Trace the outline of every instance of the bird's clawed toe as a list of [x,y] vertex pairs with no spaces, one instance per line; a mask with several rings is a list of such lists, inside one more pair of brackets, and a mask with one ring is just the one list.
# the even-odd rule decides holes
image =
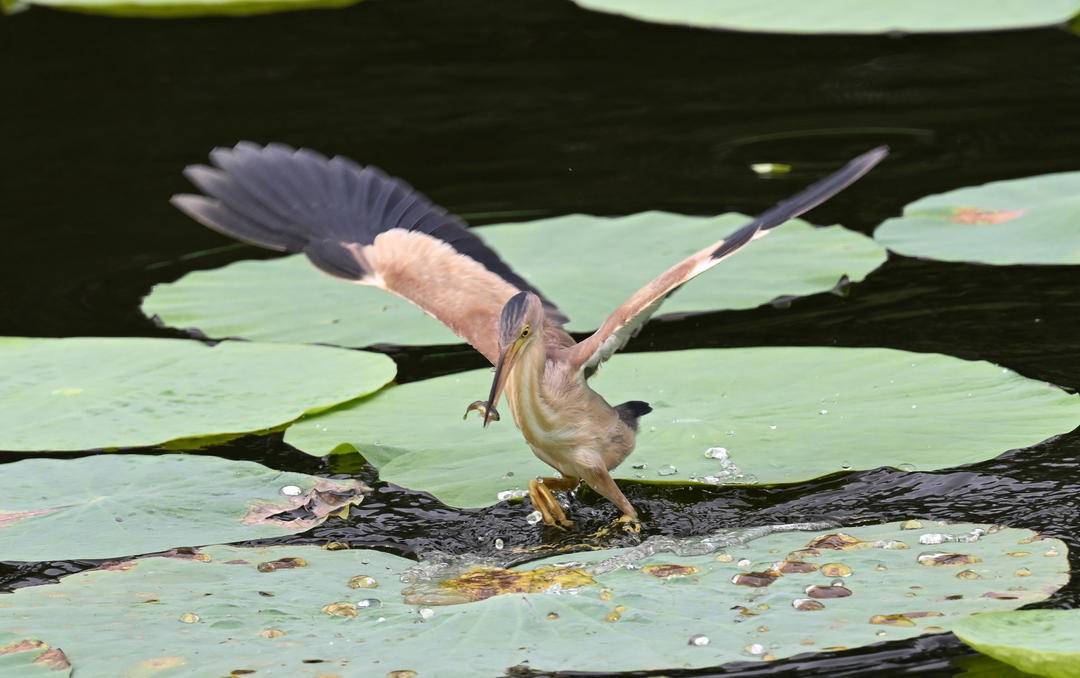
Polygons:
[[545,525],[558,527],[569,530],[574,529],[575,525],[573,521],[566,516],[565,512],[552,491],[543,481],[545,479],[534,479],[529,482],[529,495],[534,507],[540,514]]
[[641,530],[641,521],[635,516],[624,514],[614,521],[614,524],[624,532],[635,535],[640,534]]

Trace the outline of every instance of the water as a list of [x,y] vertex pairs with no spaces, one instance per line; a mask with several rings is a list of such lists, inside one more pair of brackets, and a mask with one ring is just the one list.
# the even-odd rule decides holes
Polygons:
[[[370,1],[349,9],[221,21],[126,21],[39,11],[0,20],[0,52],[5,68],[4,176],[1,185],[0,335],[180,336],[142,319],[136,306],[151,284],[194,270],[268,254],[232,243],[191,223],[167,204],[168,195],[188,188],[178,169],[203,158],[211,147],[244,138],[307,145],[383,166],[477,224],[578,211],[616,215],[657,208],[698,214],[760,210],[864,149],[885,141],[894,155],[866,179],[811,215],[818,224],[839,220],[863,233],[916,197],[974,183],[1080,168],[1080,39],[1056,29],[962,36],[870,37],[757,36],[680,30],[580,12],[568,2]],[[991,360],[1019,373],[1073,389],[1080,387],[1080,299],[1069,267],[987,267],[894,258],[844,297],[824,294],[748,311],[724,312],[651,323],[627,350],[769,345],[881,346]],[[1080,435],[1073,432],[1035,448],[948,472],[859,471],[777,488],[626,486],[626,493],[644,517],[643,536],[682,539],[768,524],[820,520],[848,524],[924,519],[1006,523],[1059,537],[1080,553]],[[361,477],[376,489],[349,517],[274,543],[338,543],[407,555],[476,553],[510,565],[525,557],[494,548],[497,537],[520,549],[572,539],[527,524],[528,501],[463,512],[384,483],[356,457],[321,461],[293,451],[273,436],[235,440],[209,452],[298,472]],[[971,659],[969,651],[947,635],[775,662],[665,675],[952,675]],[[483,366],[483,358],[461,347],[393,351],[401,382]],[[3,588],[38,583],[96,564],[82,561],[0,567]],[[593,532],[615,516],[610,504],[582,490],[569,511],[582,532]],[[1080,583],[1073,583],[1046,603],[1051,607],[1080,606]],[[760,177],[751,164],[792,164],[791,172]],[[597,266],[618,265],[597,252]]]

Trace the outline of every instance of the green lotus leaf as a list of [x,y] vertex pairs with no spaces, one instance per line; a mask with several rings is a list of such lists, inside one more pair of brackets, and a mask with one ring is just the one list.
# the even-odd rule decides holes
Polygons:
[[71,666],[62,650],[51,647],[46,643],[35,638],[30,638],[10,633],[0,632],[0,675],[7,676],[33,678],[68,678],[71,674]]
[[989,183],[922,198],[906,206],[901,217],[887,220],[876,229],[874,237],[889,249],[903,255],[948,261],[962,261],[1001,265],[1018,264],[1080,264],[1080,172],[1065,172]]
[[120,17],[165,18],[182,18],[217,15],[236,16],[260,15],[274,12],[343,7],[354,4],[361,0],[3,0],[2,8],[5,12],[12,13],[34,6],[40,6],[63,10]]
[[[822,532],[778,532],[728,548],[727,553],[683,556],[643,549],[594,552],[559,556],[509,570],[492,567],[450,568],[440,580],[400,581],[411,561],[379,552],[360,550],[329,551],[312,546],[251,549],[220,546],[204,548],[202,559],[153,558],[130,562],[127,567],[85,572],[62,578],[60,585],[24,588],[5,598],[0,630],[31,635],[49,633],[85,675],[136,675],[147,666],[174,668],[176,675],[235,675],[239,671],[292,676],[384,676],[395,670],[445,678],[501,674],[508,667],[524,663],[536,670],[628,671],[709,667],[735,661],[759,661],[946,631],[971,613],[1006,610],[1045,599],[1069,580],[1065,545],[1053,539],[1018,546],[1035,536],[1028,530],[983,528],[981,538],[974,525],[929,525],[929,532],[905,530],[893,524]],[[919,546],[923,533],[977,541]],[[73,610],[93,610],[93,624]],[[619,562],[632,562],[636,569],[612,568]]]
[[[316,270],[302,255],[271,260],[237,262],[216,270],[191,272],[175,283],[157,284],[142,304],[143,312],[175,328],[196,329],[209,337],[240,337],[263,341],[309,342],[361,347],[382,344],[413,345],[461,343],[453,333],[412,305],[379,289],[343,283]],[[732,213],[712,218],[650,212],[615,218],[576,215],[479,228],[484,238],[516,271],[546,294],[570,317],[569,331],[585,331],[597,328],[607,315],[650,279],[684,257],[721,238],[748,219]],[[859,281],[885,261],[884,249],[866,237],[839,227],[817,228],[796,220],[683,287],[660,310],[665,314],[755,307],[784,295],[805,295],[832,290],[843,275]]]
[[31,459],[3,465],[4,493],[0,500],[0,560],[35,561],[114,558],[206,544],[272,537],[301,532],[321,524],[328,515],[339,513],[362,501],[366,487],[356,480],[333,480],[273,470],[256,463],[198,455],[125,455],[103,454],[71,460]]
[[304,415],[371,393],[389,382],[396,372],[393,362],[385,356],[318,346],[263,345],[231,341],[211,347],[195,341],[159,339],[81,338],[56,339],[0,338],[0,372],[4,382],[0,394],[0,451],[55,451],[150,446],[186,438],[252,432],[280,426]]
[[748,0],[573,0],[585,9],[628,16],[635,19],[666,24],[675,24],[706,28],[770,33],[829,34],[929,33],[998,30],[1040,27],[1064,23],[1080,11],[1080,3],[1075,0],[951,0],[947,2],[932,0],[818,0],[811,2],[796,0],[772,0],[768,2]]
[[1080,678],[1080,610],[1029,610],[1015,612],[983,614],[961,621],[954,629],[955,634],[965,643],[982,653],[1030,674],[1055,678]]
[[[914,470],[934,470],[989,459],[1007,450],[1029,446],[1080,424],[1080,398],[1043,383],[1030,380],[988,363],[884,349],[797,347],[698,350],[617,355],[590,383],[610,402],[647,400],[656,410],[642,419],[636,450],[614,473],[616,478],[721,483],[779,483],[801,481],[843,470],[890,466]],[[479,370],[392,387],[361,401],[297,422],[286,431],[285,442],[313,455],[357,450],[379,468],[382,479],[431,493],[454,506],[478,506],[493,503],[501,490],[522,489],[529,478],[552,472],[532,454],[510,418],[484,429],[476,419],[461,421],[466,405],[489,392],[491,371]]]

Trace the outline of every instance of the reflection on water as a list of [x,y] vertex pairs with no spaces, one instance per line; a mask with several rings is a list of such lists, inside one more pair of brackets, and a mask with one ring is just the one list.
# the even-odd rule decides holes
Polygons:
[[[561,0],[521,3],[479,0],[372,0],[347,10],[270,16],[243,20],[125,21],[36,10],[0,21],[0,47],[5,65],[4,175],[1,187],[0,335],[175,336],[139,316],[138,301],[153,283],[264,253],[230,244],[171,210],[167,196],[187,188],[179,170],[214,146],[246,139],[305,145],[380,165],[478,224],[569,213],[626,214],[654,208],[702,214],[759,210],[871,145],[889,143],[894,155],[872,175],[810,216],[817,224],[838,221],[864,232],[917,196],[970,184],[1080,167],[1080,39],[1057,29],[954,36],[876,37],[759,36],[676,29],[586,13]],[[629,350],[766,345],[882,346],[988,360],[1071,390],[1080,388],[1080,310],[1073,269],[1066,267],[995,267],[927,262],[896,257],[844,296],[826,294],[746,311],[712,313],[650,324]],[[626,485],[626,494],[644,515],[646,545],[762,526],[815,520],[859,524],[920,517],[1028,527],[1063,539],[1080,554],[1080,432],[952,472],[922,473],[881,469],[775,488]],[[323,461],[292,451],[275,436],[242,438],[210,450],[220,456],[258,460],[276,468],[365,479],[376,491],[349,517],[275,543],[338,543],[413,556],[437,552],[514,564],[574,546],[574,537],[530,525],[528,502],[509,501],[481,510],[454,510],[423,494],[380,483],[355,454]],[[856,675],[900,671],[929,675],[1006,675],[944,635],[786,661],[666,675]],[[392,351],[403,382],[480,366],[483,359],[463,346]],[[96,563],[70,562],[0,566],[0,587],[34,584]],[[596,532],[614,517],[611,506],[584,490],[571,500],[571,513],[583,531]],[[1050,606],[1080,607],[1080,581],[1051,598]],[[760,163],[791,166],[789,172],[754,173]]]

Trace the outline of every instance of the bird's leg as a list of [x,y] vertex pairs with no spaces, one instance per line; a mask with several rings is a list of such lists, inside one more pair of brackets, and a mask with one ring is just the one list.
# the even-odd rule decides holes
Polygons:
[[611,477],[608,471],[601,467],[593,467],[583,474],[583,480],[595,491],[616,505],[623,514],[615,521],[623,531],[635,534],[639,533],[641,528],[637,513],[633,506],[627,499]]
[[529,482],[529,495],[535,510],[539,511],[546,525],[556,525],[571,530],[575,525],[566,515],[553,492],[570,490],[577,486],[579,479],[570,477],[557,478],[549,477],[534,479]]

